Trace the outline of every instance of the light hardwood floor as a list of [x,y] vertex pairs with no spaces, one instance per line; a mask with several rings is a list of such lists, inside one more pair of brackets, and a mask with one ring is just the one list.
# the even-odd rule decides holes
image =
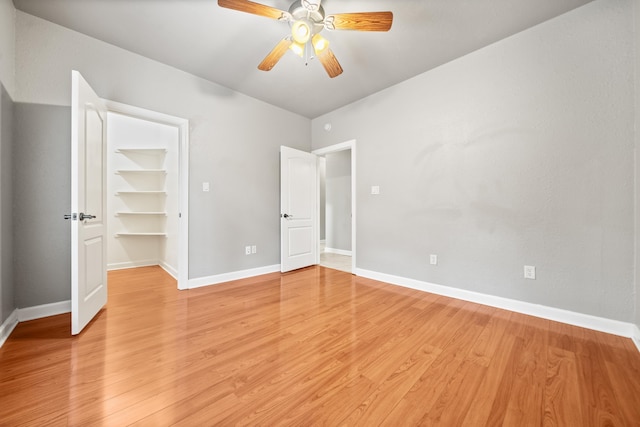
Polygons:
[[109,273],[109,304],[79,337],[71,337],[69,314],[20,323],[0,351],[0,425],[102,426],[309,425],[348,425],[541,426],[640,425],[640,354],[628,339],[373,281],[335,270],[313,267],[282,275],[274,274],[187,291],[177,291],[175,282],[157,266]]

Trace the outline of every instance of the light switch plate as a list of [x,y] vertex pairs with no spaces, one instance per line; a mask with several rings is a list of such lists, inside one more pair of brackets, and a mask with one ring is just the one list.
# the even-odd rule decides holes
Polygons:
[[372,186],[371,189],[371,193],[372,195],[376,195],[380,194],[380,187],[378,186]]
[[202,191],[205,192],[209,192],[210,188],[210,186],[209,182],[203,182],[202,185]]

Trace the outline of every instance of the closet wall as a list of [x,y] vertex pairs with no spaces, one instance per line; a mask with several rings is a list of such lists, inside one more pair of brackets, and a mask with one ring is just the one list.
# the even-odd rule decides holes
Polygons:
[[173,275],[177,277],[178,253],[178,128],[110,112],[108,116],[107,179],[108,203],[108,269],[118,269],[152,265],[159,265]]

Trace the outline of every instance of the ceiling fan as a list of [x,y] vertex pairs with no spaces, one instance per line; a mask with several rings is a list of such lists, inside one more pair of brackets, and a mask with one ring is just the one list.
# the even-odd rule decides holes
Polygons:
[[393,19],[393,12],[367,12],[326,15],[323,8],[320,4],[321,0],[295,0],[287,12],[276,8],[247,0],[218,0],[218,5],[221,7],[288,22],[291,28],[291,33],[282,39],[257,67],[263,71],[270,71],[289,49],[301,57],[306,56],[307,60],[312,57],[311,50],[322,64],[328,74],[332,78],[341,74],[343,70],[335,56],[329,47],[329,42],[319,34],[323,29],[332,30],[381,31],[388,31],[391,27]]

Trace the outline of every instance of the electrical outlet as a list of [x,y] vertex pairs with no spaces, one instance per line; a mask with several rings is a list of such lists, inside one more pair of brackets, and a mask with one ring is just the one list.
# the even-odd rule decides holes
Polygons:
[[252,251],[251,253],[251,246],[246,246],[245,249],[245,255],[251,255]]
[[525,264],[524,269],[524,278],[526,279],[530,279],[535,280],[536,276],[536,270],[535,266],[526,266]]
[[430,264],[433,265],[437,265],[438,261],[437,259],[437,255],[435,254],[431,254],[430,257]]
[[257,247],[256,245],[252,245],[251,248],[251,253],[253,254],[257,253]]

